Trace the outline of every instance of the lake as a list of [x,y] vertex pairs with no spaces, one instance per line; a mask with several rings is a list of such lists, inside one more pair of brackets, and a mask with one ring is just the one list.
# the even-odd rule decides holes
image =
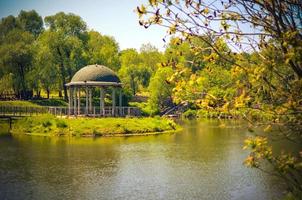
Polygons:
[[284,188],[277,179],[258,170],[245,167],[242,163],[249,152],[242,150],[244,139],[250,134],[243,122],[235,121],[202,120],[183,122],[184,130],[178,133],[149,136],[98,138],[53,138],[24,136],[0,137],[0,199],[148,199],[258,199],[279,199],[284,193]]

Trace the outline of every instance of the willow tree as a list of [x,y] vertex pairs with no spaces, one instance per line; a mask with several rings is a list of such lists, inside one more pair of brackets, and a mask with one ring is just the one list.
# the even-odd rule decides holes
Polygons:
[[[150,0],[145,4],[137,7],[140,25],[147,28],[153,25],[159,25],[168,28],[164,41],[169,35],[178,38],[178,43],[185,41],[190,41],[194,38],[198,38],[211,48],[191,45],[191,51],[197,55],[210,51],[210,57],[213,61],[218,58],[230,63],[233,72],[239,79],[237,87],[246,91],[234,100],[239,102],[250,101],[250,98],[254,98],[255,105],[251,107],[263,113],[268,113],[271,117],[265,131],[270,131],[277,122],[279,127],[287,127],[280,131],[280,137],[302,145],[301,133],[302,127],[302,48],[302,2],[298,0],[225,0],[213,1],[191,0]],[[265,160],[273,166],[277,175],[287,182],[293,192],[302,193],[301,150],[292,153],[273,154],[270,146],[266,137],[259,136],[246,140],[245,148],[251,149],[251,153],[244,164],[252,167],[261,168],[261,161]],[[230,48],[227,52],[221,50],[221,44],[216,42],[223,37]],[[256,97],[259,91],[267,97],[258,103]],[[247,58],[243,52],[253,53],[258,59]],[[250,123],[256,123],[250,119]]]

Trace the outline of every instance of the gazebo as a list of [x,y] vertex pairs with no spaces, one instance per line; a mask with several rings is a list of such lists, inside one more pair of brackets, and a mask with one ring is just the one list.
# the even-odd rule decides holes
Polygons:
[[[69,90],[69,101],[68,114],[71,115],[78,116],[82,115],[87,116],[120,116],[130,114],[129,106],[125,112],[126,107],[122,107],[122,84],[119,78],[114,71],[105,66],[94,64],[96,65],[89,65],[82,68],[77,72],[76,72],[71,81],[71,82],[66,84]],[[111,88],[112,94],[112,107],[105,107],[105,93],[107,88]],[[93,107],[92,96],[92,92],[96,89],[100,89],[99,103],[99,107]],[[85,107],[81,107],[81,95],[84,91],[85,97]],[[116,95],[117,91],[119,95],[119,103],[117,108],[116,106]]]

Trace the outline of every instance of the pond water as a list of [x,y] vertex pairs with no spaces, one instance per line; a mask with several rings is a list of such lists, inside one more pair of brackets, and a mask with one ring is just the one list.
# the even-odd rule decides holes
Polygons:
[[204,120],[199,122],[193,121],[184,123],[184,130],[180,133],[149,136],[105,138],[51,138],[23,136],[5,137],[0,137],[0,199],[260,199],[278,199],[283,194],[284,188],[275,178],[263,173],[258,170],[246,168],[242,163],[248,152],[242,149],[243,141],[249,133],[240,121],[230,121]]

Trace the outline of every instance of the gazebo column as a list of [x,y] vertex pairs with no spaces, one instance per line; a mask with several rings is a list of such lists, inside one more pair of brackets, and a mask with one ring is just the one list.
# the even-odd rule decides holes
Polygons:
[[102,87],[100,87],[100,115],[104,116],[105,115],[104,110],[105,106],[104,108],[104,88]]
[[115,92],[115,87],[113,87],[112,90],[112,116],[115,116],[115,109],[116,105]]
[[89,88],[88,92],[89,96],[89,113],[92,113],[92,88]]
[[69,87],[69,95],[68,110],[68,116],[72,115],[71,114],[71,110],[73,105],[72,106],[73,101],[72,96],[73,98],[73,88],[71,87]]
[[78,88],[78,105],[77,110],[78,108],[77,113],[79,116],[80,114],[81,103],[80,102],[81,95],[80,91],[81,93],[81,88]]
[[75,115],[77,115],[76,109],[77,111],[77,90],[76,86],[73,90],[73,97],[74,95],[73,102],[74,100],[73,107],[73,115],[77,116]]
[[119,94],[119,116],[122,116],[122,90],[120,87]]
[[85,110],[85,114],[88,115],[88,87],[86,85],[85,91],[86,101],[85,104],[86,102]]

